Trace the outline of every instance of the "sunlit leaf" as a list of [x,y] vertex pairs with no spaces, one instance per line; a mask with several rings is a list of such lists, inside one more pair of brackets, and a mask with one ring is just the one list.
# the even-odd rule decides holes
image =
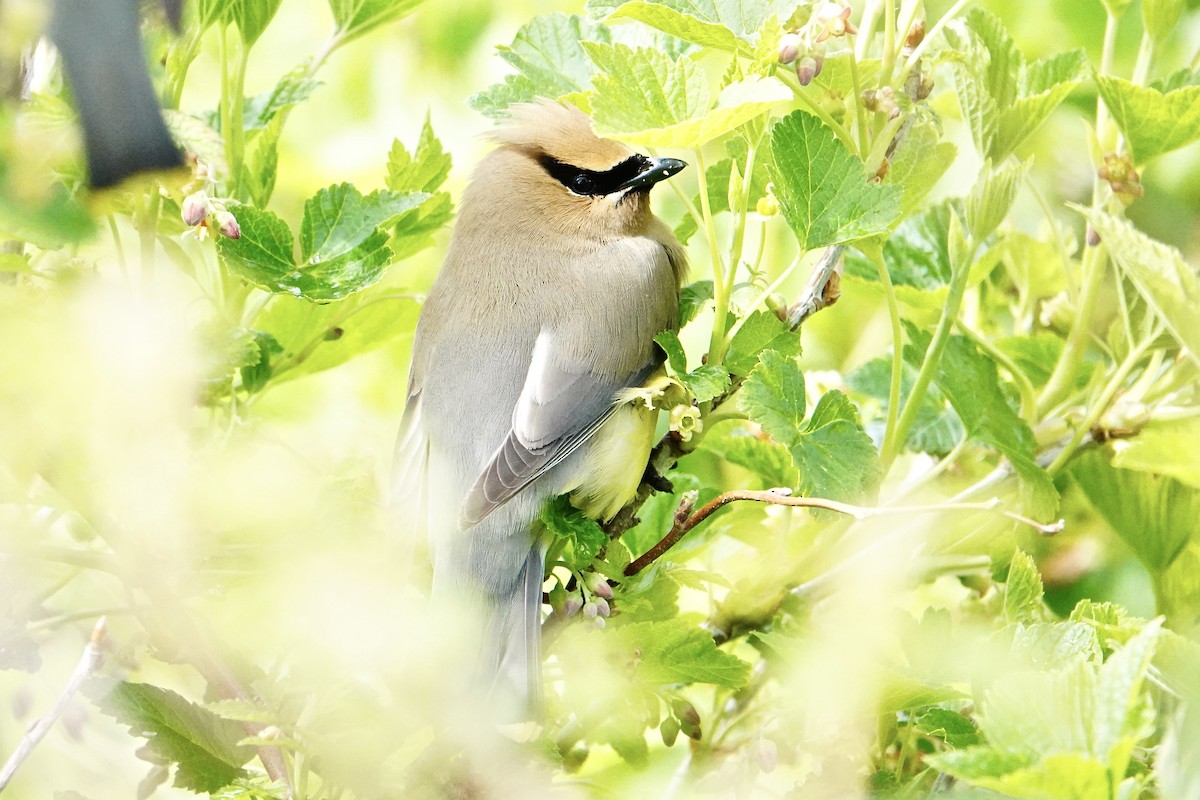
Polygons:
[[895,186],[870,184],[862,165],[817,117],[802,111],[796,111],[776,123],[772,133],[773,163],[770,168],[783,215],[796,235],[802,249],[809,250],[828,245],[848,243],[887,232],[900,214],[900,192]]
[[118,682],[111,691],[98,700],[101,710],[128,726],[133,735],[146,738],[150,749],[158,756],[176,764],[175,786],[199,792],[216,792],[244,773],[241,767],[254,756],[254,749],[237,745],[246,733],[237,723],[223,718],[189,701],[172,691],[147,684]]

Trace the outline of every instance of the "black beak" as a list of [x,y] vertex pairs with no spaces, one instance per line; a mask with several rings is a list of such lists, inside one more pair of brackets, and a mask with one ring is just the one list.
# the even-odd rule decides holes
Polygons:
[[650,158],[646,167],[638,174],[618,187],[618,191],[625,190],[647,189],[655,184],[672,176],[683,170],[688,165],[684,161],[673,158]]

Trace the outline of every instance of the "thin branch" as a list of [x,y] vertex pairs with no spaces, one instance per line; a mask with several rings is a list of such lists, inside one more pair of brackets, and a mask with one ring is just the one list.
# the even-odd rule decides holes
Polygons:
[[627,576],[635,575],[664,554],[694,528],[722,507],[736,501],[751,501],[784,506],[818,508],[848,515],[858,520],[882,516],[948,511],[992,511],[1020,523],[1031,527],[1045,535],[1060,533],[1065,524],[1064,520],[1046,524],[1001,508],[999,497],[986,502],[887,507],[862,507],[823,498],[792,497],[788,488],[775,488],[763,491],[736,490],[723,493],[694,513],[679,513],[686,506],[690,512],[687,495],[682,501],[671,529],[661,540],[627,567],[623,573]]
[[812,273],[800,300],[790,309],[788,323],[792,330],[796,330],[809,318],[826,307],[835,303],[840,297],[841,258],[846,248],[840,245],[827,248]]
[[63,690],[48,713],[31,726],[0,772],[0,793],[6,788],[17,770],[30,755],[65,710],[68,704],[86,680],[100,665],[102,661],[101,644],[106,634],[106,619],[102,616],[97,622],[75,668]]

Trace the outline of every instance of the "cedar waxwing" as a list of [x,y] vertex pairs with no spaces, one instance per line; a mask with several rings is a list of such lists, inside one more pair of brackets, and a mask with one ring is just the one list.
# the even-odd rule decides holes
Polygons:
[[464,195],[447,257],[425,304],[415,334],[407,402],[398,445],[397,510],[406,520],[425,517],[434,554],[433,600],[466,601],[479,610],[485,638],[477,678],[504,715],[536,715],[541,699],[540,636],[545,546],[534,539],[533,524],[545,499],[565,492],[590,517],[610,518],[636,493],[652,445],[656,414],[643,404],[618,403],[618,393],[641,386],[661,368],[662,356],[652,338],[661,331],[678,328],[679,286],[686,268],[685,252],[668,227],[650,212],[648,190],[687,166],[677,159],[646,157],[615,141],[595,136],[583,112],[547,101],[513,107],[511,122],[494,133],[499,146],[480,163]]

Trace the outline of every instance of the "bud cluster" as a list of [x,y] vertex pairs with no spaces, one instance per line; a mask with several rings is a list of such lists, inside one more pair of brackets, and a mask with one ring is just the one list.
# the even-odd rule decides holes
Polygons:
[[856,34],[859,29],[849,20],[853,9],[848,5],[824,0],[816,5],[808,22],[799,28],[785,33],[781,36],[778,47],[778,59],[781,64],[789,65],[794,64],[798,81],[803,86],[809,85],[820,73],[824,65],[826,44],[830,40]]
[[612,613],[610,602],[613,598],[613,591],[604,576],[594,572],[575,576],[579,591],[568,591],[561,583],[550,592],[550,603],[556,613],[564,617],[572,617],[581,613],[584,618],[591,620],[599,628],[605,628],[605,621]]
[[207,238],[212,227],[227,238],[238,239],[241,235],[240,226],[236,218],[226,207],[227,199],[210,196],[209,190],[215,187],[215,182],[207,165],[196,159],[193,174],[193,179],[183,187],[184,198],[180,206],[180,214],[183,222],[190,228],[189,233],[199,239]]
[[1129,155],[1109,152],[1103,156],[1103,163],[1097,172],[1098,177],[1108,183],[1115,196],[1127,206],[1143,195],[1144,191],[1139,175]]

